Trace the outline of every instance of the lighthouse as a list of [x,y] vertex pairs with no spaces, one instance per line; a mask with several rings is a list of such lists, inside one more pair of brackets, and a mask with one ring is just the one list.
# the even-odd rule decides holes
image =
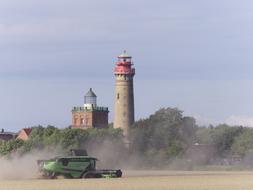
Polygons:
[[135,69],[133,68],[132,57],[127,54],[125,50],[124,53],[118,56],[118,61],[116,62],[116,66],[114,70],[114,74],[116,79],[115,82],[115,100],[114,121],[114,128],[121,128],[123,131],[124,136],[125,136],[127,140],[129,137],[129,130],[130,126],[134,123],[134,97],[133,78],[135,74]]

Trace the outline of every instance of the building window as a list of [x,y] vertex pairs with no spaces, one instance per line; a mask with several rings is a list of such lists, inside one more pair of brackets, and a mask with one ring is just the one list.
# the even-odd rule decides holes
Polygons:
[[88,126],[89,122],[89,118],[87,117],[86,116],[85,125]]
[[78,119],[76,117],[74,120],[74,125],[78,125],[77,124]]
[[117,99],[119,99],[119,93],[117,93]]

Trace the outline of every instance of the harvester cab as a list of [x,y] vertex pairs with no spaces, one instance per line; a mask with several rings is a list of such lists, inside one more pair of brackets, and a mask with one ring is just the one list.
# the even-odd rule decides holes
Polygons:
[[84,149],[70,149],[70,152],[71,156],[88,156],[88,154],[86,150]]
[[70,152],[70,156],[61,156],[46,160],[39,160],[37,161],[39,168],[39,170],[43,177],[46,178],[52,179],[57,177],[58,176],[63,176],[66,178],[98,178],[107,177],[105,178],[112,177],[121,177],[122,173],[120,169],[116,170],[109,169],[97,170],[96,168],[96,164],[97,158],[89,156],[88,155],[86,150],[78,149],[71,149]]

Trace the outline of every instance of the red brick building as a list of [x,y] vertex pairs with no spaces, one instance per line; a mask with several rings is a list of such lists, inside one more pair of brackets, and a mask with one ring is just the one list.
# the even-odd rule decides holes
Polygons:
[[90,128],[104,128],[108,127],[108,116],[109,110],[108,112],[108,107],[101,107],[97,106],[96,98],[97,98],[96,94],[93,92],[91,88],[90,88],[88,92],[85,94],[84,99],[84,106],[80,107],[74,107],[72,110],[72,128],[85,128],[83,129]]
[[17,137],[17,139],[28,140],[28,138],[31,132],[32,132],[32,128],[23,128],[19,133]]

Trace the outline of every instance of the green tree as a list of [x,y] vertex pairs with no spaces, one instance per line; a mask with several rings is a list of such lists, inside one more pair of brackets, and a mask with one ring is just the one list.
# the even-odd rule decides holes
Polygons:
[[158,156],[160,160],[167,161],[183,153],[185,149],[192,144],[195,138],[195,131],[197,127],[195,123],[195,119],[190,117],[182,117],[182,111],[175,108],[164,108],[159,110],[152,115],[147,119],[143,119],[136,122],[133,126],[131,130],[131,136],[132,152],[135,154],[144,154],[148,158],[152,159],[149,161],[155,160]]
[[234,154],[238,154],[244,156],[249,153],[252,153],[253,151],[253,129],[251,128],[244,128],[243,132],[239,135],[235,137],[234,142],[232,146],[232,151]]
[[87,130],[79,129],[73,129],[65,128],[67,129],[63,129],[61,133],[61,139],[60,143],[61,145],[64,149],[75,148],[79,147],[84,143],[87,141],[88,137],[89,134],[88,134]]
[[240,135],[243,131],[243,128],[239,126],[234,126],[234,127],[224,124],[220,125],[219,125],[212,130],[211,133],[212,143],[216,145],[218,152],[221,156],[226,156],[226,155],[231,153],[231,148],[234,142],[236,137]]
[[11,139],[13,140],[5,141],[0,141],[0,155],[8,155],[8,154],[16,152],[19,148],[23,146],[24,142],[23,140],[17,139]]
[[213,144],[214,142],[212,138],[212,133],[214,129],[213,127],[201,127],[197,128],[195,136],[196,136],[195,142],[201,144]]

